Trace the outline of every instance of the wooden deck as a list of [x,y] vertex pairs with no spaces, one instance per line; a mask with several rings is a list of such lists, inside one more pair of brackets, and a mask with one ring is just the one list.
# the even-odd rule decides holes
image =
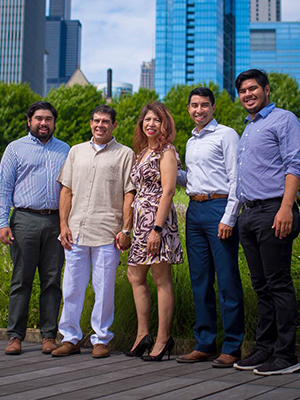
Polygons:
[[203,399],[216,400],[227,399],[287,400],[300,399],[300,374],[268,377],[259,377],[250,372],[242,372],[231,369],[215,369],[211,367],[209,362],[190,364],[177,364],[174,354],[171,360],[154,363],[146,363],[139,359],[130,359],[120,353],[114,352],[109,358],[101,359],[92,359],[90,348],[83,348],[81,354],[61,358],[57,358],[41,354],[41,344],[23,342],[23,353],[19,356],[5,356],[4,351],[7,341],[0,340],[0,399],[11,400],[31,400],[44,399],[67,400],[86,400],[90,399],[113,400],[140,400],[145,399],[168,400],[182,400]]

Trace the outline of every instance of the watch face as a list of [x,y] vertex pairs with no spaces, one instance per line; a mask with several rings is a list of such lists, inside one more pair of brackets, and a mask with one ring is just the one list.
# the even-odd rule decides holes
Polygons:
[[163,232],[162,231],[162,227],[158,226],[159,225],[154,225],[153,228],[153,230],[159,233]]
[[122,230],[122,232],[125,236],[129,237],[131,233],[130,231],[126,230]]

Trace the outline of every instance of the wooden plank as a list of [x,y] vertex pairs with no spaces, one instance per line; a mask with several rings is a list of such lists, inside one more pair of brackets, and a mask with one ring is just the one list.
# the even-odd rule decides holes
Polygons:
[[100,396],[94,400],[141,400],[149,398],[164,400],[172,400],[176,399],[185,400],[192,400],[197,398],[200,396],[204,396],[230,388],[229,384],[222,382],[208,381],[201,383],[189,385],[187,379],[170,379],[169,381],[158,384],[149,385],[125,392],[120,392],[116,394],[107,396]]
[[180,364],[175,361],[175,355],[170,362],[166,360],[158,363],[150,363],[144,362],[138,358],[129,358],[120,353],[113,352],[110,358],[98,359],[92,359],[91,354],[92,348],[83,348],[81,354],[68,357],[56,358],[42,354],[40,344],[23,343],[24,352],[19,356],[7,356],[3,354],[7,342],[0,340],[0,350],[4,350],[0,358],[0,400],[38,400],[42,399],[53,400],[142,400],[146,399],[165,400],[184,400],[207,399],[212,400],[233,399],[244,400],[254,398],[260,400],[292,400],[300,398],[300,374],[285,375],[269,377],[260,377],[250,372],[241,372],[234,369],[213,369],[210,362],[206,362],[191,364]]
[[278,388],[271,391],[265,393],[256,397],[255,400],[295,400],[300,398],[300,394],[299,389]]

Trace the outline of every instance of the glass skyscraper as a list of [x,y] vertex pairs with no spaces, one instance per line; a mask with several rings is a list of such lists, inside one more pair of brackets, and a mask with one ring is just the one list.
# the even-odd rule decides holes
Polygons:
[[157,0],[156,19],[156,54],[155,77],[155,88],[162,99],[174,84],[194,84],[214,82],[219,85],[220,89],[226,88],[230,94],[234,95],[234,79],[238,72],[249,67],[250,38],[249,34],[250,24],[250,0]]
[[258,23],[254,22],[250,26],[251,49],[250,56],[250,68],[262,68],[269,72],[285,73],[295,78],[300,86],[300,22],[274,22]]
[[67,83],[75,71],[80,67],[81,53],[81,24],[79,21],[70,19],[70,14],[71,0],[51,0],[50,5],[50,14],[46,20],[46,49],[48,54],[47,59],[47,69],[46,92],[47,92],[52,88],[58,88],[62,83]]
[[44,81],[44,64],[45,42],[45,0],[0,0],[0,81],[7,83],[16,83],[25,82],[29,83],[33,91],[43,95]]

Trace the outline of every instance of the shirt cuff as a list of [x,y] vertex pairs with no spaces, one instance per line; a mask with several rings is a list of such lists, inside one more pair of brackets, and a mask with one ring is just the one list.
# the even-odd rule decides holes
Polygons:
[[5,227],[9,227],[9,225],[8,221],[0,221],[0,229],[1,229]]
[[227,225],[231,227],[234,227],[236,223],[237,219],[237,217],[233,215],[229,215],[225,213],[222,218],[220,222]]

